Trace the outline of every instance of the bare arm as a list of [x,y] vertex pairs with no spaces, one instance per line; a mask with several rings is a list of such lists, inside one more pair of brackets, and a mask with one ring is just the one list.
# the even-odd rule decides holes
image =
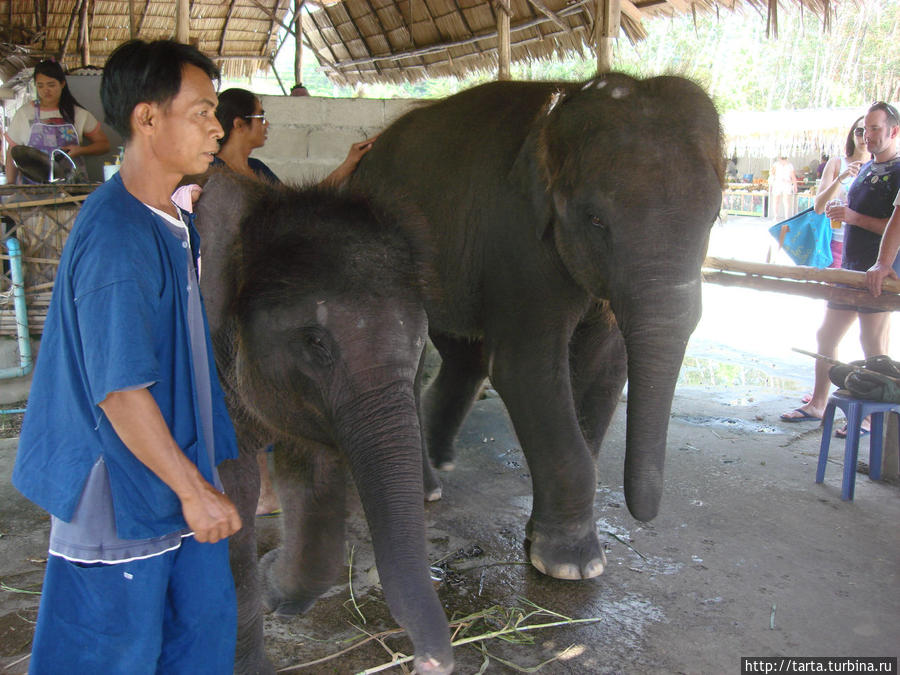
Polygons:
[[883,234],[889,219],[887,218],[876,218],[859,213],[851,209],[845,205],[833,206],[826,209],[826,213],[829,218],[833,220],[839,220],[851,224],[879,235]]
[[18,170],[13,162],[11,152],[11,145],[7,150],[5,161],[5,171],[7,183],[12,184],[16,183],[18,175]]
[[885,278],[899,279],[892,266],[900,247],[900,206],[895,206],[892,214],[887,223],[880,245],[877,261],[867,272],[867,285],[871,294],[876,297],[880,295],[882,283]]
[[91,143],[87,145],[69,145],[62,148],[73,158],[78,156],[87,155],[100,155],[106,153],[110,148],[110,142],[103,131],[100,122],[91,132],[85,132],[85,137],[89,139]]
[[235,506],[227,496],[219,492],[203,478],[196,466],[186,457],[173,438],[157,404],[148,390],[144,388],[136,390],[112,392],[99,404],[119,437],[132,453],[176,493],[180,500],[183,514],[197,541],[214,543],[240,530],[241,522]]
[[321,183],[325,185],[339,186],[354,172],[359,162],[362,158],[372,147],[377,137],[376,136],[354,144],[353,144],[344,161],[330,174]]

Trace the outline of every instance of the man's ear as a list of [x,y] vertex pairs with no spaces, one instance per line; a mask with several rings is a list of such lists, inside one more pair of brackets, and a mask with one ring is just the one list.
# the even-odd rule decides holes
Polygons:
[[132,131],[135,133],[152,133],[155,128],[156,117],[158,113],[157,107],[153,104],[146,102],[141,102],[136,105],[132,111],[131,120]]

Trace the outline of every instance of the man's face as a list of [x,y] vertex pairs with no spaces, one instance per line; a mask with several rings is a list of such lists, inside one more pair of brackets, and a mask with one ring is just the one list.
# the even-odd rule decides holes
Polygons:
[[880,154],[888,152],[894,149],[898,130],[898,127],[889,125],[886,112],[882,110],[876,110],[868,113],[865,117],[865,137],[866,147],[868,151],[877,157]]
[[223,130],[214,113],[218,101],[212,81],[204,71],[194,65],[186,65],[183,69],[180,89],[174,98],[162,104],[154,104],[155,115],[159,123],[153,138],[153,151],[165,167],[173,173],[181,175],[191,175],[205,172],[219,148],[217,140],[223,136]]

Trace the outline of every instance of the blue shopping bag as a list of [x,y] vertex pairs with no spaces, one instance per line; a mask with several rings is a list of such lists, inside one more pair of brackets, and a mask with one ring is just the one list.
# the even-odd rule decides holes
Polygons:
[[829,219],[823,214],[816,214],[813,208],[809,208],[792,217],[770,227],[769,232],[797,265],[824,268],[830,266],[833,260],[830,246],[831,242],[832,231]]

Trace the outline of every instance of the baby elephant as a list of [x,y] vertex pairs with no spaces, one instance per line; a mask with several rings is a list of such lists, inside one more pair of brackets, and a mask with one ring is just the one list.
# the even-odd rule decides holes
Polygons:
[[[393,617],[409,634],[415,647],[417,673],[449,673],[454,668],[447,621],[427,572],[423,504],[427,492],[436,498],[438,487],[424,458],[416,402],[416,378],[427,332],[424,307],[426,246],[406,220],[375,213],[366,201],[322,188],[271,187],[223,173],[210,176],[197,207],[197,225],[203,239],[202,286],[218,365],[241,447],[241,457],[220,467],[223,483],[239,508],[244,527],[231,541],[232,565],[239,601],[238,672],[272,672],[263,650],[262,606],[281,614],[303,613],[333,584],[344,563],[345,465],[350,467],[370,527],[380,579]],[[254,516],[259,489],[256,449],[275,442],[275,478],[284,512],[282,546],[263,557],[257,570]]]

